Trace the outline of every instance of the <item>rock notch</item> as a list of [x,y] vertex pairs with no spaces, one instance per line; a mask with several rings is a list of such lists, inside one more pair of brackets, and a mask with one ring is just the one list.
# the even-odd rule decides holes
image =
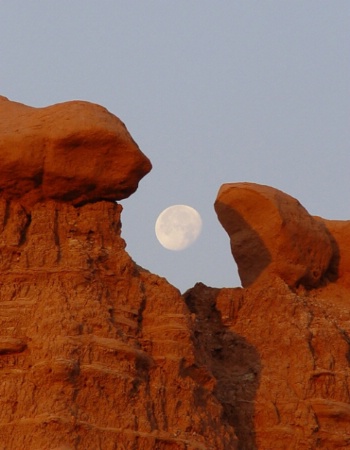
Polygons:
[[11,101],[4,97],[0,97],[0,189],[2,197],[8,200],[21,199],[22,204],[32,205],[40,201],[51,199],[70,202],[75,205],[104,200],[120,200],[127,197],[135,191],[141,178],[151,170],[151,164],[147,157],[142,153],[128,132],[124,124],[115,116],[99,105],[81,101],[73,101],[42,108],[35,108]]

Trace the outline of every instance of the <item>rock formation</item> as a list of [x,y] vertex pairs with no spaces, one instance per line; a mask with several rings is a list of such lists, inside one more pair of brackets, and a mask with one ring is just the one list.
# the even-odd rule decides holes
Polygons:
[[0,450],[77,449],[81,450],[138,449],[221,449],[236,448],[236,438],[233,428],[222,418],[223,407],[213,394],[215,379],[205,368],[197,365],[191,336],[192,318],[179,291],[165,280],[138,267],[125,251],[125,244],[121,237],[121,205],[104,200],[120,198],[130,194],[150,166],[119,120],[98,106],[76,102],[35,110],[3,99],[0,128],[8,131],[1,136],[0,156],[2,163],[0,170],[2,191],[0,201],[0,311],[1,315],[0,356]]
[[215,204],[215,209],[221,223],[230,237],[232,253],[237,263],[243,287],[251,285],[259,277],[266,274],[270,277],[275,274],[280,277],[291,287],[302,285],[306,287],[317,287],[330,269],[330,264],[334,253],[331,239],[325,225],[311,216],[297,200],[278,190],[270,187],[251,183],[224,184],[220,189]]
[[[210,368],[217,380],[217,397],[222,400],[226,415],[235,428],[240,449],[347,449],[350,444],[350,221],[332,221],[310,216],[296,200],[274,188],[248,183],[222,185],[214,205],[220,221],[230,236],[232,252],[237,262],[242,283],[250,287],[243,289],[215,289],[199,284],[186,293],[186,300],[191,311],[203,319],[196,321],[196,347],[202,363]],[[216,334],[208,333],[211,328],[217,330]]]
[[230,426],[221,419],[222,407],[212,393],[214,380],[210,373],[197,365],[191,340],[191,318],[178,290],[159,277],[138,268],[125,251],[125,245],[120,236],[120,206],[109,202],[100,202],[79,207],[51,201],[37,204],[26,213],[18,203],[2,201],[0,223],[4,224],[1,236],[1,273],[0,296],[1,303],[0,372],[1,399],[0,418],[0,449],[42,450],[59,448],[80,449],[200,449],[204,448],[225,449],[235,445],[235,436]]
[[247,289],[235,288],[217,289],[198,284],[185,294],[186,300],[196,319],[194,328],[195,344],[199,363],[205,365],[216,379],[215,395],[224,407],[224,415],[234,428],[238,439],[238,448],[242,450],[279,450],[348,449],[350,445],[350,292],[331,285],[315,290],[296,294],[280,279],[276,278],[272,281],[264,280]]
[[4,97],[0,97],[0,189],[2,197],[9,200],[20,199],[22,204],[31,204],[48,199],[69,202],[76,205],[99,200],[120,200],[127,197],[136,190],[140,179],[151,170],[151,165],[148,159],[140,150],[121,121],[101,106],[86,102],[76,101],[58,104],[44,108],[35,108],[11,101]]
[[311,216],[296,200],[275,189],[251,184],[223,185],[215,205],[219,218],[230,236],[233,254],[238,264],[244,288],[212,288],[199,283],[183,295],[164,279],[141,268],[127,254],[121,234],[121,206],[114,201],[133,192],[151,166],[119,120],[100,107],[82,102],[72,102],[41,109],[31,108],[2,99],[0,103],[0,323],[0,450],[255,450],[274,450],[347,449],[350,442],[350,222],[330,221]]

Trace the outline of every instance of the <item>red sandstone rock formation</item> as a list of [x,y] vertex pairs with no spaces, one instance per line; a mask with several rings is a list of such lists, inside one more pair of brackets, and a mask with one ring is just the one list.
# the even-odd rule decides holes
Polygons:
[[76,205],[99,200],[120,200],[127,197],[136,190],[140,179],[151,170],[151,165],[148,159],[140,150],[121,121],[101,106],[86,102],[76,101],[58,104],[44,108],[35,108],[11,101],[4,97],[0,97],[0,189],[2,197],[8,199],[20,199],[22,204],[31,204],[48,199],[67,201]]
[[215,395],[224,406],[225,416],[236,431],[239,449],[278,450],[348,449],[350,445],[350,372],[349,368],[350,354],[350,292],[331,285],[315,290],[295,293],[280,279],[276,278],[272,281],[266,280],[246,289],[215,289],[199,284],[185,294],[188,305],[196,318],[194,331],[198,362],[208,367],[216,379]]
[[51,201],[36,205],[28,212],[17,203],[1,200],[0,269],[1,273],[0,292],[1,333],[0,340],[0,449],[42,450],[60,448],[85,450],[134,449],[235,449],[236,439],[232,428],[222,417],[222,406],[212,393],[215,384],[211,373],[196,364],[191,336],[191,318],[179,291],[161,278],[138,268],[125,251],[125,245],[120,236],[120,206],[109,202],[100,202],[79,207]]
[[271,187],[250,183],[224,184],[220,189],[215,204],[215,209],[221,223],[230,237],[232,253],[236,261],[243,286],[247,287],[263,275],[271,276],[276,275],[280,277],[291,287],[302,285],[309,287],[318,287],[329,268],[333,253],[332,243],[326,228],[323,223],[309,215],[299,202],[285,193]]
[[[195,450],[274,450],[347,449],[350,445],[350,223],[313,218],[294,199],[272,188],[244,184],[232,194],[223,188],[215,205],[220,219],[229,234],[245,288],[211,288],[199,283],[183,295],[165,280],[137,266],[126,252],[121,235],[121,206],[106,200],[131,193],[150,166],[119,122],[99,107],[78,103],[80,112],[102,111],[115,137],[123,129],[121,140],[113,138],[108,150],[99,152],[98,141],[90,142],[92,122],[62,132],[57,155],[74,153],[82,163],[74,192],[70,191],[64,164],[55,165],[55,186],[45,187],[45,177],[29,176],[26,181],[23,170],[31,164],[26,155],[36,155],[32,143],[38,142],[39,161],[31,173],[46,172],[43,156],[54,140],[44,136],[66,112],[63,105],[44,109],[31,121],[28,107],[18,106],[27,119],[15,118],[22,124],[17,142],[14,132],[0,135],[2,195],[0,202],[0,450]],[[96,168],[110,163],[113,154],[118,162],[113,176],[117,187],[107,185]],[[87,150],[94,148],[93,169],[83,161]],[[80,137],[79,145],[73,151],[71,138],[77,132]],[[89,182],[93,177],[95,186],[88,193]],[[18,107],[3,99],[9,109]],[[19,164],[11,163],[11,154]]]
[[[350,445],[350,221],[330,221],[310,216],[296,200],[273,188],[245,183],[222,186],[215,206],[220,220],[230,235],[233,254],[239,266],[242,283],[250,284],[248,289],[215,289],[199,284],[185,294],[188,306],[196,316],[195,329],[197,356],[201,363],[209,367],[217,380],[215,394],[224,406],[226,416],[236,431],[239,449],[293,449],[298,450],[319,449],[348,449]],[[320,276],[312,277],[316,267]]]
[[223,407],[213,394],[215,381],[210,372],[196,363],[191,331],[191,316],[178,290],[163,279],[138,267],[125,251],[125,244],[121,237],[120,205],[103,200],[120,198],[130,194],[150,166],[119,120],[98,106],[74,102],[37,110],[2,99],[0,130],[8,129],[1,137],[0,156],[2,162],[0,173],[2,191],[0,201],[0,388],[0,450],[17,450],[77,449],[81,450],[144,449],[235,449],[237,440],[233,428],[223,417]]

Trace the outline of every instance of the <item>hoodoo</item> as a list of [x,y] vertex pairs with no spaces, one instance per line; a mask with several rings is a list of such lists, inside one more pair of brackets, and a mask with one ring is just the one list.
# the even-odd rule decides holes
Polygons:
[[125,251],[125,244],[121,236],[121,206],[114,202],[131,194],[151,166],[129,134],[122,122],[102,107],[84,102],[70,102],[45,108],[31,108],[2,98],[0,102],[0,335],[0,449],[19,450],[77,449],[82,450],[151,449],[236,449],[237,439],[232,426],[223,417],[223,407],[214,394],[215,380],[211,373],[197,364],[191,330],[192,318],[179,291],[165,280],[139,268]]
[[243,287],[212,288],[198,283],[183,295],[165,279],[139,267],[126,252],[121,233],[121,206],[115,201],[132,194],[151,166],[120,120],[101,107],[85,102],[69,102],[45,108],[33,108],[1,98],[0,106],[0,450],[278,450],[349,449],[350,438],[350,221],[333,221],[311,216],[296,199],[274,188],[250,183],[234,183],[221,186],[215,205],[217,216],[230,237],[232,252],[239,269]]
[[215,207],[219,220],[229,235],[232,253],[236,260],[243,287],[248,286],[263,276],[279,276],[291,287],[296,287],[300,285],[310,288],[319,286],[327,275],[334,252],[330,235],[324,223],[312,217],[298,201],[290,196],[272,187],[250,183],[224,184],[220,189],[215,203]]

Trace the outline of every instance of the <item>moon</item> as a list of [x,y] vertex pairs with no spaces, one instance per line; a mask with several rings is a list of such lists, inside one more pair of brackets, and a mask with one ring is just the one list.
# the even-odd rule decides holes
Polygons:
[[178,251],[186,248],[196,241],[202,230],[202,222],[200,214],[192,207],[185,205],[174,205],[167,208],[161,212],[156,221],[155,228],[156,237],[162,246],[169,250]]

